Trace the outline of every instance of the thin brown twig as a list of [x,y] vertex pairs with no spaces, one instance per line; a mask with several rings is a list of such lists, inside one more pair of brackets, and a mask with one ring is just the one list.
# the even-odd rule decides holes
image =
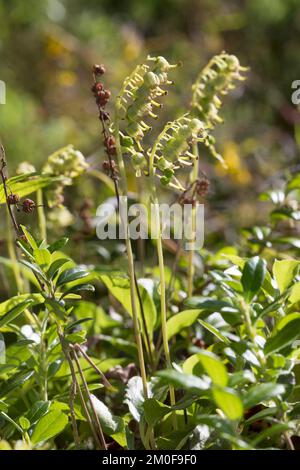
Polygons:
[[63,352],[69,365],[72,380],[69,403],[70,405],[70,409],[74,439],[76,445],[77,447],[77,436],[78,432],[76,420],[75,416],[74,403],[73,397],[70,396],[74,391],[73,387],[75,387],[78,392],[85,416],[92,432],[96,445],[101,449],[101,442],[97,433],[95,429],[94,424],[89,412],[82,392],[81,387],[77,379],[75,370],[71,354],[73,354],[65,347],[64,336],[58,324],[57,326],[58,334]]
[[68,352],[65,354],[67,361],[68,361],[71,374],[72,380],[69,397],[69,402],[71,418],[73,432],[75,443],[76,448],[80,448],[80,438],[77,425],[74,404],[78,388],[77,383],[76,375],[72,360]]
[[113,388],[109,381],[107,379],[104,374],[93,361],[84,350],[83,350],[79,344],[75,344],[74,346],[76,350],[78,350],[81,354],[87,361],[98,373],[101,377],[105,386],[108,388]]
[[92,410],[95,420],[96,421],[100,439],[102,448],[107,451],[107,445],[104,436],[103,432],[102,427],[95,409],[94,404],[91,398],[87,383],[80,365],[78,357],[75,349],[73,347],[73,356],[75,360],[79,374],[80,374],[83,385]]
[[[110,169],[110,177],[114,183],[115,193],[117,200],[118,209],[119,211],[120,204],[120,200],[118,184],[118,178],[116,177],[114,169],[110,152],[106,149],[106,152],[108,157]],[[101,125],[102,129],[102,133],[104,137],[104,141],[106,142],[108,137],[109,137],[103,115],[103,110],[100,104],[96,103],[99,113],[99,118]],[[97,84],[97,79],[95,73],[93,73],[94,86],[95,85]]]
[[95,428],[95,426],[86,404],[86,402],[83,395],[80,384],[79,384],[75,372],[75,379],[80,399],[83,409],[84,413],[93,435],[96,444],[100,449],[101,447],[101,442]]
[[9,197],[7,185],[7,169],[6,171],[7,164],[5,150],[3,145],[2,144],[0,148],[1,152],[1,165],[0,172],[2,180],[4,192],[6,200],[6,204],[12,223],[15,233],[17,238],[24,234],[23,233],[20,226],[19,225],[14,214],[12,207],[8,202],[8,197]]

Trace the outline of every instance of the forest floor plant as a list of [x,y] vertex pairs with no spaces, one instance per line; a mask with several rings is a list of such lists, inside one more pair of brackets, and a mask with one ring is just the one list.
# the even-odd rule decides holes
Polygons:
[[[206,151],[221,161],[211,132],[219,121],[220,98],[240,81],[245,70],[234,56],[223,53],[214,57],[200,74],[193,87],[192,103],[185,113],[162,125],[157,113],[171,81],[169,75],[175,67],[162,57],[150,57],[126,78],[114,104],[114,119],[110,119],[106,106],[112,102],[111,95],[102,82],[105,67],[94,65],[92,90],[96,100],[107,159],[103,164],[103,173],[99,170],[85,174],[88,165],[81,153],[70,146],[60,149],[48,158],[39,175],[33,168],[8,179],[6,153],[1,149],[1,168],[0,202],[8,214],[7,256],[0,257],[7,282],[2,284],[7,298],[0,303],[0,341],[5,343],[5,358],[0,364],[0,449],[149,449],[153,450],[252,449],[294,449],[299,447],[300,412],[299,381],[300,282],[298,258],[299,174],[291,175],[282,189],[264,192],[262,199],[273,205],[267,224],[244,229],[239,244],[213,251],[203,247],[199,254],[205,267],[200,277],[195,269],[195,252],[184,252],[184,239],[178,242],[171,273],[163,238],[163,219],[159,209],[160,195],[164,189],[173,195],[180,204],[195,207],[207,194],[210,179],[202,173],[199,158]],[[67,254],[68,240],[65,236],[49,244],[47,221],[51,211],[64,211],[64,189],[73,189],[74,178],[95,176],[112,188],[119,208],[121,197],[129,197],[132,168],[144,196],[154,207],[155,235],[146,248],[157,252],[158,266],[146,262],[142,279],[137,275],[135,245],[131,241],[127,220],[121,220],[128,229],[125,243],[127,268],[123,268],[123,253],[99,263],[95,248],[99,243],[92,232],[88,236],[96,253],[90,258],[87,250],[80,265]],[[38,230],[33,229],[28,219],[37,213]],[[94,231],[84,207],[80,215]],[[158,132],[150,126],[150,119],[157,119]],[[24,224],[19,222],[21,214],[26,220]],[[71,246],[79,241],[74,236]]]

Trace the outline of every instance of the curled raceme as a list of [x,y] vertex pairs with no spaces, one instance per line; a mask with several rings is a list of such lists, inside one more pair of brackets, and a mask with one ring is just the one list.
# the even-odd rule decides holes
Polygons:
[[138,66],[136,68],[131,75],[125,79],[123,86],[117,100],[117,118],[125,120],[124,132],[134,140],[140,151],[141,147],[140,142],[144,136],[151,128],[144,120],[148,117],[155,119],[158,117],[156,112],[162,105],[156,100],[163,96],[168,92],[162,87],[173,83],[169,78],[169,71],[178,65],[172,65],[163,57],[158,57],[148,57],[146,63]]
[[196,118],[190,118],[187,114],[171,122],[168,122],[158,137],[153,147],[148,153],[149,158],[152,160],[158,177],[163,185],[168,185],[181,190],[185,190],[174,174],[177,170],[184,166],[189,166],[193,165],[194,156],[190,149],[192,144],[196,142],[207,142],[209,137],[202,122]]
[[195,115],[205,123],[207,127],[214,127],[215,124],[223,122],[219,114],[219,110],[222,104],[221,97],[225,95],[231,90],[235,88],[237,82],[245,80],[243,73],[249,69],[241,66],[237,57],[224,52],[214,56],[200,73],[192,88],[193,93],[191,106]]

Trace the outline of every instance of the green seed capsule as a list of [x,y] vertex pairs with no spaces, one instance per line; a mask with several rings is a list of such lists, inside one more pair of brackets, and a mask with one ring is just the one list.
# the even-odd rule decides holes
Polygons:
[[128,148],[133,147],[134,143],[133,139],[131,137],[127,136],[123,136],[121,139],[121,143],[122,147]]
[[167,186],[170,182],[170,178],[166,177],[167,176],[162,176],[160,179],[161,184],[165,186]]
[[135,168],[140,168],[144,166],[145,160],[143,153],[139,152],[138,152],[134,154],[133,153],[132,158],[133,164]]
[[170,168],[166,168],[163,173],[163,175],[169,179],[174,175],[174,170]]

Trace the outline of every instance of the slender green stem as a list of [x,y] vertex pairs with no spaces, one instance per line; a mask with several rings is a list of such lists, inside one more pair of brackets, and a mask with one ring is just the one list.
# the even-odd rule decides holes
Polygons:
[[43,203],[43,194],[41,189],[37,189],[37,205],[38,205],[37,209],[39,226],[40,234],[41,239],[47,241],[47,237],[46,220],[44,208]]
[[[140,324],[138,314],[136,299],[135,274],[133,254],[132,249],[129,232],[127,226],[126,241],[126,248],[128,260],[128,265],[130,284],[130,289],[132,313],[136,343],[137,345],[139,365],[143,386],[144,397],[148,398],[147,378],[145,366]],[[117,111],[115,122],[115,137],[117,154],[120,177],[120,192],[122,196],[127,196],[127,184],[126,173],[120,141],[118,112]]]
[[[188,297],[191,297],[193,293],[193,287],[195,271],[194,262],[194,249],[190,249],[188,256],[188,287],[187,291]],[[194,142],[192,151],[195,156],[193,170],[191,174],[191,184],[198,178],[199,166],[199,159],[198,148],[197,143]],[[196,214],[196,210],[194,207],[192,210],[192,229],[193,237],[195,236]],[[196,242],[194,238],[190,243]]]
[[[160,279],[160,294],[161,316],[161,320],[163,343],[164,351],[167,367],[172,367],[169,345],[168,341],[167,320],[166,297],[166,287],[165,274],[163,250],[162,241],[161,220],[160,221],[159,203],[157,195],[155,180],[155,173],[154,162],[156,147],[154,146],[150,155],[149,164],[149,174],[151,181],[151,198],[154,205],[154,211],[156,232],[157,244],[157,252],[159,265]],[[173,386],[169,386],[170,398],[171,407],[176,404],[175,393]],[[176,429],[176,417],[174,414],[174,426]]]

